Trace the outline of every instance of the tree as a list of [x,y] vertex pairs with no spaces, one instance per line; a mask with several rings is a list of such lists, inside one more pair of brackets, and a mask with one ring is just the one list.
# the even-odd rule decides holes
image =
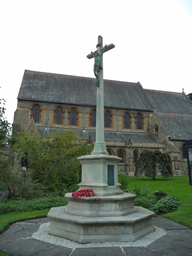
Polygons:
[[28,134],[24,131],[17,132],[17,137],[14,138],[14,143],[13,148],[19,157],[20,160],[27,158],[27,165],[31,173],[33,180],[37,180],[44,185],[48,186],[50,190],[62,190],[64,184],[67,186],[80,182],[80,177],[81,167],[80,163],[77,159],[77,157],[90,153],[92,146],[85,145],[72,130],[68,130],[61,132],[57,132],[53,131],[46,135],[42,136],[38,133],[34,133]]
[[136,177],[143,174],[147,177],[151,177],[154,181],[157,174],[157,167],[161,172],[161,174],[164,178],[173,177],[173,175],[172,166],[169,158],[167,154],[162,153],[158,152],[144,151],[146,152],[142,152],[140,158],[138,158],[135,164],[135,175]]
[[8,134],[10,127],[10,125],[4,116],[5,114],[5,101],[4,99],[0,99],[0,148],[1,150],[4,146],[6,142],[6,138]]

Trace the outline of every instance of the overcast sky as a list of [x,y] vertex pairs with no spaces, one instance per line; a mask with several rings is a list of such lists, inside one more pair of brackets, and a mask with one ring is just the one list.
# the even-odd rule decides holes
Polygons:
[[85,56],[96,49],[98,35],[102,35],[104,44],[115,43],[115,48],[104,54],[104,79],[132,82],[140,82],[144,88],[150,89],[182,92],[183,87],[186,94],[192,93],[192,0],[98,0],[94,1],[88,0],[0,0],[0,31],[1,35],[0,46],[0,98],[6,99],[6,117],[12,124],[14,112],[17,106],[17,98],[23,75],[25,69],[46,72],[90,77],[94,77],[93,70],[93,59],[88,60]]

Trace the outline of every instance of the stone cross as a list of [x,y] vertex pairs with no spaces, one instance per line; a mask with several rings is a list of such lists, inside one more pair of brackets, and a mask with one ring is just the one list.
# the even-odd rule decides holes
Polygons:
[[96,140],[93,151],[91,154],[108,154],[105,143],[104,136],[104,92],[103,71],[103,53],[110,50],[114,48],[116,46],[113,44],[107,45],[103,48],[103,40],[101,36],[98,36],[98,42],[97,46],[98,50],[94,52],[90,52],[92,53],[86,56],[90,59],[93,58],[95,59],[94,69],[94,73],[96,77],[97,95],[97,100],[96,119]]

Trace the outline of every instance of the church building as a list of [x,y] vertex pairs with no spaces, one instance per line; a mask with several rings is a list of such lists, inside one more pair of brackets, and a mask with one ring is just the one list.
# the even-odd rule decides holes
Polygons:
[[[192,102],[184,92],[180,93],[144,89],[140,83],[136,83],[108,80],[104,80],[104,118],[105,140],[108,153],[123,158],[118,166],[119,173],[123,173],[133,177],[134,173],[134,163],[144,150],[157,151],[168,154],[174,171],[174,175],[182,175],[183,171],[187,169],[187,158],[185,144],[186,140],[192,139]],[[14,123],[19,125],[25,129],[38,129],[41,133],[48,132],[52,129],[57,131],[71,129],[86,143],[95,143],[96,130],[96,90],[95,79],[91,78],[40,72],[25,70],[18,96],[18,102],[14,117]]]

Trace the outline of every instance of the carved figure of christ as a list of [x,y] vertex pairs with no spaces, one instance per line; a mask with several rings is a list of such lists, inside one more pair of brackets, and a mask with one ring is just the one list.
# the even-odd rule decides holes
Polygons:
[[103,53],[110,50],[114,48],[116,46],[113,44],[107,45],[103,48],[103,41],[101,36],[98,36],[98,42],[97,46],[98,50],[94,52],[92,52],[86,57],[90,59],[93,58],[95,59],[94,68],[94,73],[96,77],[97,95],[96,117],[96,140],[93,151],[91,154],[108,154],[105,143],[104,138],[104,92],[103,71]]

